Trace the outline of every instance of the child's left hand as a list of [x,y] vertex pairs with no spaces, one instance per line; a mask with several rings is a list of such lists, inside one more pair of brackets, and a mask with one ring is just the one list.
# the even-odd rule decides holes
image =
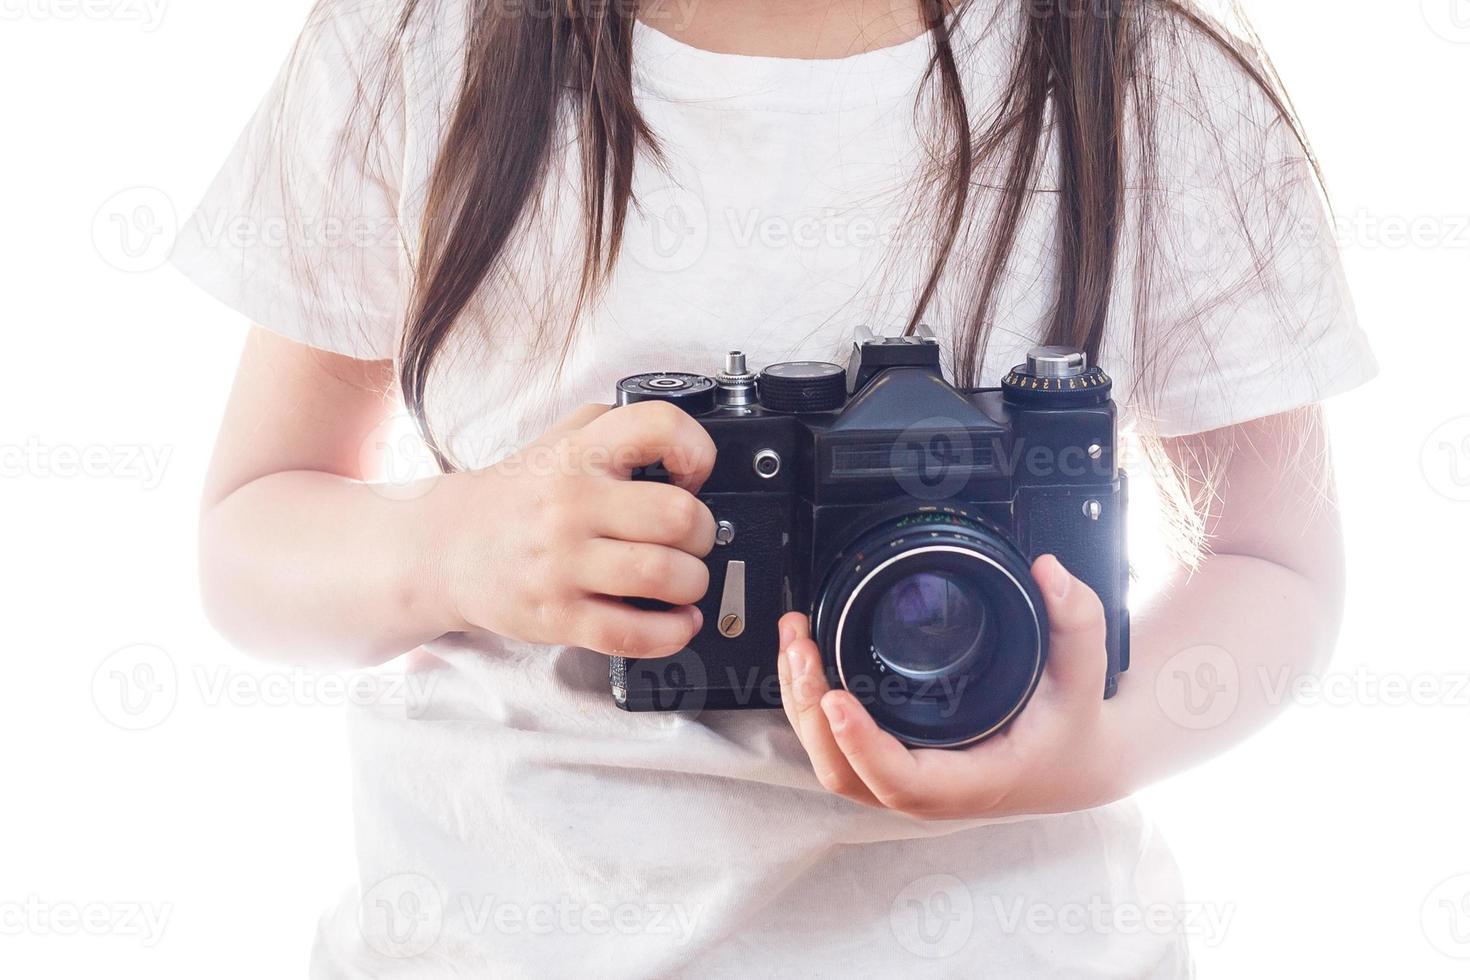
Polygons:
[[910,749],[877,726],[861,703],[847,691],[830,689],[805,615],[790,613],[780,621],[781,648],[777,663],[784,708],[824,788],[850,799],[926,819],[953,819],[1073,811],[1112,802],[1128,793],[1119,774],[1103,692],[1107,665],[1103,606],[1094,592],[1049,555],[1035,561],[1031,570],[1043,590],[1051,629],[1048,661],[1035,695],[1004,732],[966,749]]

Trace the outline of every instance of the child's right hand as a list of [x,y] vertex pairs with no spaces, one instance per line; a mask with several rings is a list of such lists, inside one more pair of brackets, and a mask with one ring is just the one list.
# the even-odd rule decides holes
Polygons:
[[[484,470],[450,475],[424,501],[435,510],[442,550],[444,590],[460,630],[479,629],[530,642],[578,646],[610,655],[644,657],[669,656],[686,646],[703,624],[694,603],[708,590],[708,570],[702,559],[713,548],[716,525],[710,510],[694,495],[712,470],[716,448],[706,431],[689,415],[666,403],[646,403],[613,409],[602,405],[584,406],[513,457]],[[669,470],[673,484],[630,480],[632,469],[660,461]],[[656,598],[675,607],[667,610],[643,610],[620,600],[626,597]]]

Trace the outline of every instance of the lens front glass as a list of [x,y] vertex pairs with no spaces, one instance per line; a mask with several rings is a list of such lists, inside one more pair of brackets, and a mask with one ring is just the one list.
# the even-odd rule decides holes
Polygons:
[[872,650],[891,670],[915,680],[959,670],[979,655],[988,619],[987,604],[975,579],[944,571],[922,571],[907,575],[889,587],[876,604],[872,618]]
[[926,510],[889,520],[854,538],[851,545],[835,557],[818,593],[813,621],[819,646],[835,680],[865,706],[879,726],[909,745],[938,747],[964,745],[999,731],[1027,702],[1039,679],[1046,654],[1044,609],[1024,555],[998,527],[964,513]]

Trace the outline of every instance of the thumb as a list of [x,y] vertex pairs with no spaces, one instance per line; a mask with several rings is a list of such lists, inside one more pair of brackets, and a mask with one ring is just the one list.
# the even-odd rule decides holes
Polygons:
[[1065,568],[1055,556],[1045,554],[1032,565],[1032,573],[1041,587],[1050,624],[1050,646],[1047,666],[1037,694],[1050,700],[1101,704],[1107,674],[1106,627],[1103,605],[1094,591]]

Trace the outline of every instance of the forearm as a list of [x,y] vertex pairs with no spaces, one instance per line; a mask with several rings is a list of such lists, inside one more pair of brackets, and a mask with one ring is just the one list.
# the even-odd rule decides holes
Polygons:
[[369,484],[320,472],[294,471],[271,474],[243,485],[209,507],[201,519],[201,585],[206,609],[216,628],[238,646],[265,658],[311,664],[345,663],[364,666],[380,663],[457,627],[455,615],[444,598],[441,544],[433,509],[446,489],[432,483],[390,496]]
[[1283,696],[1297,678],[1320,670],[1332,653],[1340,617],[1337,582],[1321,582],[1268,560],[1242,555],[1221,554],[1208,557],[1193,575],[1182,575],[1134,618],[1131,667],[1121,680],[1119,692],[1104,712],[1110,736],[1105,740],[1112,758],[1098,761],[1116,774],[1120,796],[1212,757],[1261,729],[1282,710],[1289,699]]

